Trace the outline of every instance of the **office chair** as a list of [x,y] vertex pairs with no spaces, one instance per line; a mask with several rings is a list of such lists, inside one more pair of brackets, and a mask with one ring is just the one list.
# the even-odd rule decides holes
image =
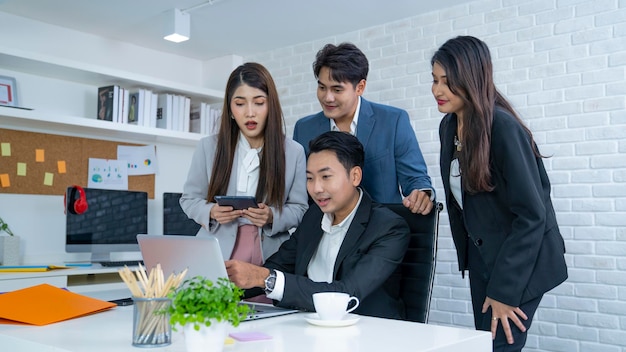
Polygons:
[[163,234],[168,235],[180,235],[195,236],[202,225],[197,224],[193,219],[189,219],[180,206],[179,201],[182,193],[165,192],[163,195]]
[[410,241],[409,246],[399,269],[400,273],[400,296],[405,305],[406,320],[415,322],[428,323],[428,318],[435,273],[439,219],[439,215],[443,208],[443,203],[436,202],[431,212],[427,215],[414,214],[402,204],[383,204],[405,219],[410,229]]

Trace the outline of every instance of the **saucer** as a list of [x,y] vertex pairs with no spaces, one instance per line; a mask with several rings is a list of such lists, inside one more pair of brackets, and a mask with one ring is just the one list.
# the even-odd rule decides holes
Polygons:
[[353,325],[359,321],[360,317],[355,314],[347,314],[343,319],[339,320],[321,320],[317,313],[309,314],[304,317],[307,322],[313,325],[327,327],[340,327],[349,326]]

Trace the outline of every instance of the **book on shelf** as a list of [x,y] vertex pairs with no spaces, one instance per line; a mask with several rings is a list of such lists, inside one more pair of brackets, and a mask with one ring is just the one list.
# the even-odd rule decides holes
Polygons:
[[97,120],[116,121],[117,117],[119,105],[119,86],[115,85],[98,87],[98,95]]
[[117,123],[121,122],[121,115],[123,107],[124,101],[123,102],[124,96],[124,89],[121,87],[119,87],[118,94],[117,113],[114,117],[113,115],[113,121]]
[[138,124],[139,113],[141,109],[139,107],[139,98],[139,91],[135,92],[134,92],[129,95],[129,106],[128,110],[127,123],[132,124]]
[[[151,99],[152,101],[152,93],[150,90],[146,89],[141,89],[140,92],[143,92],[143,115],[141,120],[139,120],[143,123],[141,125],[145,127],[149,127],[150,125],[151,114],[152,104]],[[155,115],[155,119],[156,121],[156,117]]]
[[185,110],[185,97],[183,96],[177,96],[178,100],[178,107],[177,120],[177,125],[175,126],[175,130],[178,131],[184,131]]
[[206,104],[202,102],[193,102],[195,103],[191,103],[190,114],[190,127],[189,132],[198,133],[202,133],[201,130],[201,120],[202,106]]
[[208,111],[209,107],[207,103],[201,101],[200,106],[200,128],[198,133],[205,134],[208,129],[207,127],[208,121]]
[[157,126],[157,119],[158,99],[158,93],[152,92],[151,93],[151,99],[150,114],[150,118],[148,127],[156,128]]
[[222,112],[221,108],[216,108],[209,105],[207,109],[209,122],[208,122],[206,134],[209,135],[217,134],[219,131],[221,119]]
[[191,105],[190,98],[188,97],[183,97],[184,98],[184,102],[183,123],[183,127],[182,131],[186,132],[190,132],[190,125]]
[[120,88],[120,96],[121,100],[120,107],[118,122],[123,123],[128,123],[128,113],[130,102],[129,103],[130,95],[129,90],[125,88]]
[[172,130],[173,114],[173,94],[159,94],[158,99],[158,105],[156,117],[156,127],[165,129]]
[[178,95],[174,95],[172,96],[173,102],[172,117],[172,121],[171,128],[169,129],[176,131],[178,130],[178,121],[180,120],[179,113],[179,106],[180,102],[179,97]]

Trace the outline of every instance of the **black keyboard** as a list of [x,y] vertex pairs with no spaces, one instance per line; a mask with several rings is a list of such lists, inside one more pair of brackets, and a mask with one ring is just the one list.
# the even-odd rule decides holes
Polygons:
[[100,262],[100,264],[104,267],[114,267],[133,266],[137,266],[139,262],[142,265],[144,265],[143,260],[129,260],[125,261],[114,261]]

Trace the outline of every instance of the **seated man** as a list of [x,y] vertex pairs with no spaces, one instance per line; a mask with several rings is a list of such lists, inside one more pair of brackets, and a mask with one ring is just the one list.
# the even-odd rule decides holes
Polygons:
[[356,137],[344,132],[325,132],[311,142],[307,166],[307,189],[314,202],[305,214],[297,229],[278,251],[266,260],[263,267],[235,260],[225,261],[229,278],[238,286],[245,289],[264,288],[268,298],[273,299],[278,306],[314,311],[312,296],[315,292],[332,291],[345,292],[360,299],[360,304],[355,313],[380,317],[400,319],[404,317],[404,306],[399,297],[397,277],[392,275],[403,259],[409,240],[409,230],[405,221],[390,210],[373,202],[369,195],[360,188],[364,155],[363,147]]

